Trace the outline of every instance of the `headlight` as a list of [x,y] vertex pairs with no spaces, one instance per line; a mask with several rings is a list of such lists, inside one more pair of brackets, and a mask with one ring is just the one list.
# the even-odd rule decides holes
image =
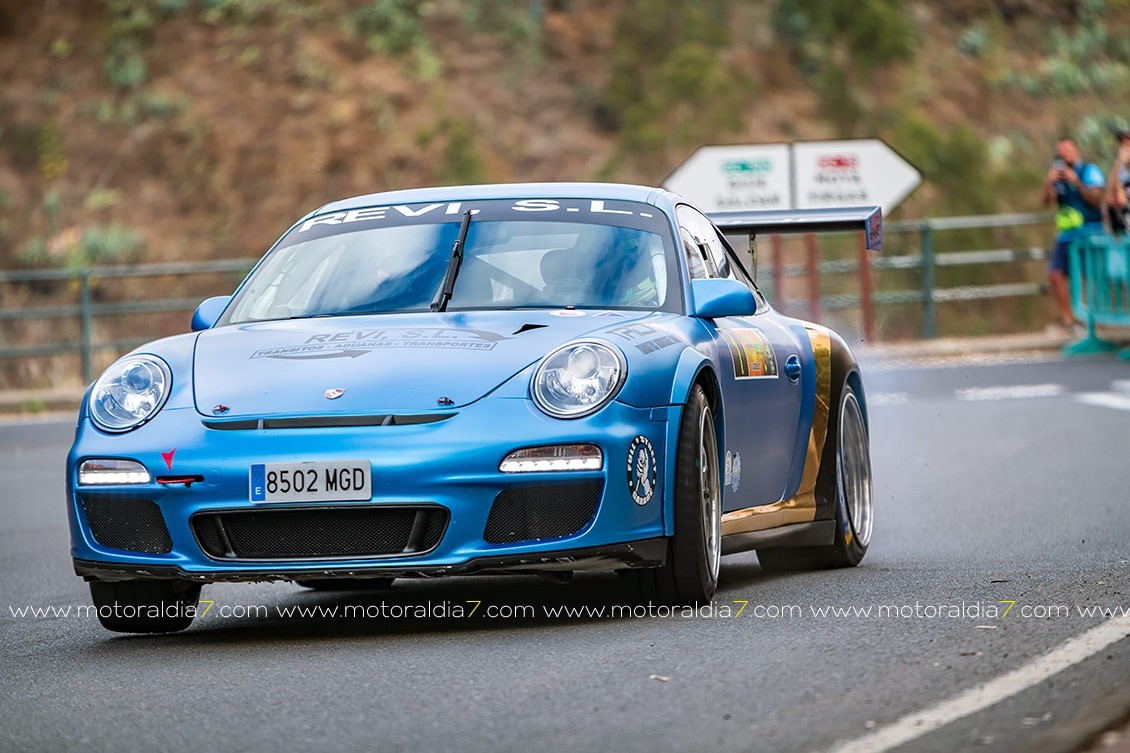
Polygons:
[[597,342],[576,342],[562,347],[546,356],[536,370],[532,381],[531,390],[534,401],[543,412],[558,418],[576,418],[595,412],[614,396],[624,381],[626,366],[623,356],[613,348]]
[[142,355],[123,358],[108,368],[96,382],[92,390],[89,403],[89,411],[92,419],[97,426],[107,432],[123,432],[133,429],[152,418],[161,408],[168,396],[171,386],[171,373],[164,361],[154,356]]

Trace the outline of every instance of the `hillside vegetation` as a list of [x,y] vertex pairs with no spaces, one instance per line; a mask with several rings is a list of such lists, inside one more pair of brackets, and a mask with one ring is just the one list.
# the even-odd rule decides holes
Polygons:
[[483,181],[594,179],[657,183],[698,144],[879,135],[919,166],[928,181],[899,212],[915,217],[1032,208],[1056,133],[1074,132],[1093,157],[1110,157],[1109,128],[1130,116],[1130,5],[1127,0],[904,2],[900,0],[687,0],[527,0],[288,0],[0,0],[0,268],[140,260],[257,255],[298,216],[332,198],[399,187]]

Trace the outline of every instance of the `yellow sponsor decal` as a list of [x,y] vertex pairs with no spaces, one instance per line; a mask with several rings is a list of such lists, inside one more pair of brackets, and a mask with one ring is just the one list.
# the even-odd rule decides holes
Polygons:
[[738,328],[734,329],[719,329],[719,334],[725,339],[732,357],[736,379],[778,377],[776,357],[769,342],[760,330],[752,328]]

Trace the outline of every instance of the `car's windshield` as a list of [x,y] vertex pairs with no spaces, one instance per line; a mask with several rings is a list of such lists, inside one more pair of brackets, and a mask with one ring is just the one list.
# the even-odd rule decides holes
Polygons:
[[289,318],[429,310],[442,283],[463,212],[473,210],[462,262],[447,310],[529,308],[670,309],[679,297],[670,235],[660,210],[636,202],[540,200],[494,201],[370,208],[318,217],[296,226],[261,264],[240,291],[226,323]]

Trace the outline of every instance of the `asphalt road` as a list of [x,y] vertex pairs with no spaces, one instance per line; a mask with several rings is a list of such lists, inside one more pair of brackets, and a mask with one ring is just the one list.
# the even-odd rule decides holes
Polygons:
[[[905,718],[1021,668],[1108,621],[1085,608],[1130,606],[1130,364],[1104,361],[868,370],[878,520],[871,549],[859,569],[771,576],[761,572],[753,553],[726,558],[714,615],[621,617],[549,616],[547,607],[603,607],[616,601],[616,578],[592,575],[565,586],[530,577],[401,582],[385,593],[317,594],[288,584],[220,585],[204,589],[213,610],[182,635],[128,638],[104,632],[93,617],[16,615],[24,607],[71,609],[88,602],[86,586],[71,574],[63,502],[63,462],[72,426],[49,422],[0,426],[0,751],[201,751],[297,750],[418,751],[818,751],[861,738],[864,749],[881,750],[881,733],[908,728]],[[1076,749],[1094,730],[1130,709],[1130,638],[1115,641],[1058,671],[982,709],[912,722],[904,751],[1049,751]],[[344,606],[368,607],[375,617],[286,616],[279,609]],[[475,616],[391,617],[406,606],[469,610],[481,601]],[[242,607],[266,608],[266,614],[237,615]],[[490,616],[530,607],[534,615]]]

